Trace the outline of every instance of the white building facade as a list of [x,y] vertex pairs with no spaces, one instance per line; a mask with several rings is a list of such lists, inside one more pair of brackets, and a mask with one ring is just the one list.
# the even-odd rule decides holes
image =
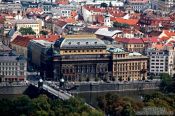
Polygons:
[[173,76],[174,72],[175,73],[174,69],[175,65],[175,49],[173,48],[174,49],[163,50],[149,49],[147,52],[147,57],[148,55],[150,59],[149,60],[149,72],[155,75],[155,76],[159,76],[162,73],[167,73],[172,76]]

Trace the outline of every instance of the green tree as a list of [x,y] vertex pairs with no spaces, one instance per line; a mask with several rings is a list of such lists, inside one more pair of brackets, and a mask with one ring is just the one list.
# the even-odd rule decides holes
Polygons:
[[161,81],[160,88],[162,91],[167,92],[167,91],[171,91],[171,85],[173,81],[169,74],[165,73],[162,73],[160,76]]
[[50,105],[48,97],[45,95],[40,95],[40,96],[32,100],[32,101],[34,105],[35,110],[43,111],[41,110],[46,111],[48,111],[46,112],[50,111],[51,106]]
[[[100,111],[96,110],[92,110],[90,111],[88,116],[104,116],[104,114]],[[82,116],[84,116],[83,114]]]
[[100,7],[102,7],[107,8],[108,6],[109,5],[105,3],[101,3]]
[[26,34],[32,35],[36,34],[31,27],[25,28],[21,27],[19,30],[19,32],[23,35],[28,35]]
[[24,114],[29,115],[31,115],[33,111],[33,105],[31,99],[27,96],[24,96],[20,97],[13,101],[14,107],[15,105],[14,110],[17,114],[18,115]]
[[121,112],[122,116],[135,116],[135,113],[133,109],[130,104],[126,104],[128,105],[125,105]]
[[119,28],[129,28],[129,25],[127,24],[115,22],[113,24],[114,27]]
[[109,7],[113,7],[112,3],[110,1],[109,6]]
[[104,116],[104,115],[101,111],[92,109],[84,103],[81,99],[77,98],[71,98],[68,100],[63,101],[58,99],[52,100],[47,97],[48,96],[42,95],[36,98],[32,99],[28,98],[30,97],[24,96],[20,97],[14,100],[8,100],[6,99],[0,100],[0,111],[2,116]]
[[14,112],[15,114],[13,107],[14,107],[13,102],[7,99],[1,99],[0,102],[0,112],[1,116],[12,116],[13,115],[14,116]]
[[44,35],[48,35],[48,32],[43,30],[39,32],[41,33],[40,34]]
[[49,116],[48,112],[47,112],[43,110],[39,111],[36,111],[34,115],[37,116]]

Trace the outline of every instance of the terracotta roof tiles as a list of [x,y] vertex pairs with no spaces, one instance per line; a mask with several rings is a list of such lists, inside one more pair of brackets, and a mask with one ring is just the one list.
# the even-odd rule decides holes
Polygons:
[[137,24],[139,20],[137,19],[127,19],[119,18],[115,18],[116,22],[124,24],[133,25],[133,26]]
[[60,36],[58,35],[52,35],[44,36],[46,35],[42,35],[38,37],[32,36],[17,36],[11,43],[11,44],[15,44],[23,47],[27,47],[28,44],[30,40],[45,40],[51,42],[53,42],[60,38]]
[[122,43],[135,44],[143,44],[145,42],[140,38],[117,38],[116,41]]

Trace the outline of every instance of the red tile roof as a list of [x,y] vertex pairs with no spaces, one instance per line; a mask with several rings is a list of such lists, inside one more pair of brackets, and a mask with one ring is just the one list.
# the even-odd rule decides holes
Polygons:
[[[70,17],[69,18],[61,18],[61,19],[59,19],[60,21],[64,21],[60,23],[63,23],[63,26],[64,26],[64,24],[66,24],[66,23],[75,23],[77,21],[73,18]],[[65,23],[64,22],[65,22]]]
[[57,0],[57,3],[60,4],[65,5],[69,4],[69,1],[67,0]]
[[127,28],[123,28],[121,29],[123,33],[136,33],[134,34],[143,33],[138,30],[134,28],[134,29]]
[[157,44],[152,47],[154,48],[159,49],[159,50],[164,48],[163,44]]
[[60,35],[50,35],[44,36],[46,35],[41,35],[40,37],[36,38],[33,39],[40,40],[47,40],[45,41],[53,42],[60,38]]
[[26,36],[26,37],[21,36],[17,36],[11,43],[12,44],[19,45],[17,46],[27,47],[28,44],[30,40],[34,39],[31,37]]
[[142,14],[139,13],[131,13],[130,15],[129,13],[130,19],[140,19],[140,15]]
[[159,42],[159,39],[156,37],[152,37],[154,38],[142,38],[144,42],[148,42],[155,43]]
[[92,10],[92,12],[105,13],[107,12],[114,17],[122,17],[126,14],[124,12],[119,9],[118,9],[114,7],[100,8],[95,6],[89,5],[85,5],[84,8],[85,8],[89,11],[91,12]]
[[116,41],[120,43],[134,44],[143,44],[145,42],[140,38],[117,38]]
[[52,22],[58,26],[62,27],[66,25],[68,23],[62,20],[54,20],[56,21]]
[[132,25],[133,26],[137,24],[139,20],[137,19],[127,19],[119,18],[115,18],[116,22],[124,24]]
[[77,12],[75,11],[71,11],[71,16],[73,17],[77,16]]
[[29,13],[31,12],[36,13],[42,13],[44,10],[41,8],[28,8],[26,12]]
[[18,45],[23,47],[27,47],[28,44],[30,40],[43,40],[51,42],[53,42],[60,38],[60,36],[58,35],[52,35],[44,36],[46,35],[42,35],[38,37],[32,36],[18,36],[10,43],[13,44]]
[[164,30],[163,29],[163,33],[169,37],[174,36],[175,36],[175,32],[174,31]]

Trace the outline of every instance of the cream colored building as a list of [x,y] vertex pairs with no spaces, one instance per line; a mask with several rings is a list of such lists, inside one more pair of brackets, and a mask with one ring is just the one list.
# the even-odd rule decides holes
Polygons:
[[21,27],[26,28],[27,28],[31,27],[36,34],[39,34],[42,28],[42,24],[40,20],[28,19],[24,19],[20,20],[16,20],[16,26],[17,32]]
[[144,56],[139,53],[133,52],[135,53],[129,53],[124,51],[124,50],[117,48],[111,48],[107,50],[112,53],[113,70],[112,71],[113,77],[119,80],[124,80],[128,81],[135,80],[143,80],[147,79],[147,65],[148,57]]

